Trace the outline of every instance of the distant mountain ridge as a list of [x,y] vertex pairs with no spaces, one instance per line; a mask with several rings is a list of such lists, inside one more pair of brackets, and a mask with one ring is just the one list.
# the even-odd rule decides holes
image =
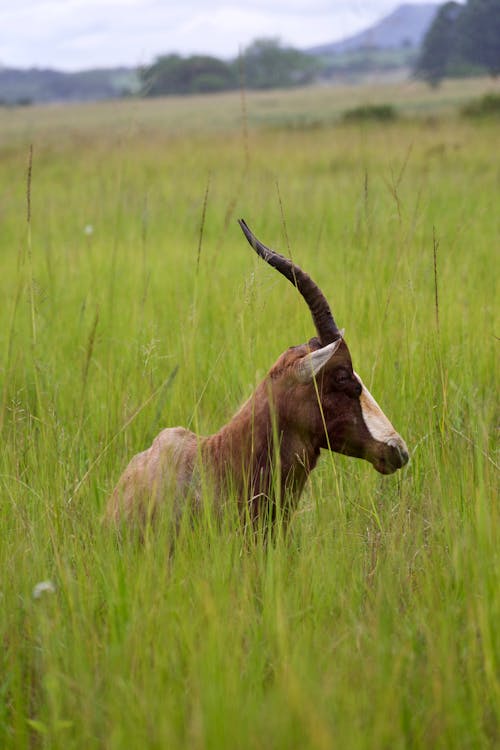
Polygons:
[[51,69],[32,68],[28,69],[17,69],[0,66],[0,104],[12,104],[45,103],[59,101],[93,101],[120,97],[137,91],[139,87],[139,77],[136,69],[123,67],[106,69],[91,69],[74,73],[68,73]]
[[365,49],[377,49],[386,50],[409,47],[418,48],[434,19],[440,5],[435,3],[421,4],[409,4],[399,5],[395,10],[367,29],[343,40],[319,45],[306,50],[313,55],[333,55]]

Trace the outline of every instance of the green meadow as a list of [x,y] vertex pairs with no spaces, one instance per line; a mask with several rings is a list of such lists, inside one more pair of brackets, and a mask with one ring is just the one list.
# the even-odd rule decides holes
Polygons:
[[[459,106],[493,87],[489,81],[450,82],[435,92],[413,82],[371,89],[313,88],[300,91],[0,110],[0,748],[84,749],[163,748],[373,750],[495,748],[500,744],[500,534],[498,492],[498,261],[500,245],[500,129],[498,120],[461,118]],[[311,476],[286,538],[248,543],[231,514],[216,525],[208,514],[183,531],[171,557],[167,530],[160,525],[143,540],[119,539],[101,523],[106,498],[129,459],[166,426],[184,425],[205,435],[218,429],[236,411],[281,352],[315,334],[307,308],[292,286],[253,254],[235,221],[241,216],[265,243],[293,257],[321,286],[347,339],[356,369],[408,445],[412,460],[402,472],[383,478],[368,463],[325,453]],[[401,114],[394,122],[342,122],[341,113],[350,107],[388,102]]]

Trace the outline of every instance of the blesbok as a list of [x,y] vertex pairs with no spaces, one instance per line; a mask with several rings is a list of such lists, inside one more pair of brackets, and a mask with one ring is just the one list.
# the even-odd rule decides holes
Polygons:
[[382,474],[390,474],[408,463],[408,453],[406,445],[353,369],[349,349],[334,319],[327,301],[319,288],[309,276],[289,259],[263,245],[253,234],[244,221],[240,219],[239,224],[250,244],[260,257],[283,275],[297,288],[309,307],[317,334],[307,344],[291,347],[280,356],[253,394],[226,425],[213,435],[202,437],[182,427],[165,428],[154,440],[150,448],[134,456],[122,475],[108,502],[106,515],[109,520],[144,520],[153,516],[160,506],[166,502],[175,520],[179,521],[184,508],[202,504],[202,493],[207,481],[212,484],[214,503],[222,504],[227,497],[236,497],[241,512],[254,522],[281,507],[286,518],[296,506],[308,475],[316,465],[321,448],[367,460]]

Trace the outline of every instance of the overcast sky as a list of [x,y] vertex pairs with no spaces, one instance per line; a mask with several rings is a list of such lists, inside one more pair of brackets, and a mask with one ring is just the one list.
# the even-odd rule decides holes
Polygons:
[[[173,52],[184,54],[206,53],[225,58],[235,57],[240,49],[257,37],[279,37],[282,41],[300,48],[340,39],[363,29],[392,10],[403,0],[105,0],[0,0],[0,65],[19,67],[54,67],[65,70],[77,70],[91,67],[146,64],[159,54]],[[415,3],[430,0],[410,0]]]

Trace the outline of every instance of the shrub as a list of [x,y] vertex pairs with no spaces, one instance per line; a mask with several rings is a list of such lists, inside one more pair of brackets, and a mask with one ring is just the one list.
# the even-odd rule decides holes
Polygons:
[[387,122],[396,120],[398,116],[394,107],[389,104],[382,104],[378,105],[364,105],[345,111],[342,117],[344,122],[357,122],[370,121]]
[[463,107],[461,111],[464,116],[473,117],[483,117],[500,116],[500,94],[490,93],[470,102]]

